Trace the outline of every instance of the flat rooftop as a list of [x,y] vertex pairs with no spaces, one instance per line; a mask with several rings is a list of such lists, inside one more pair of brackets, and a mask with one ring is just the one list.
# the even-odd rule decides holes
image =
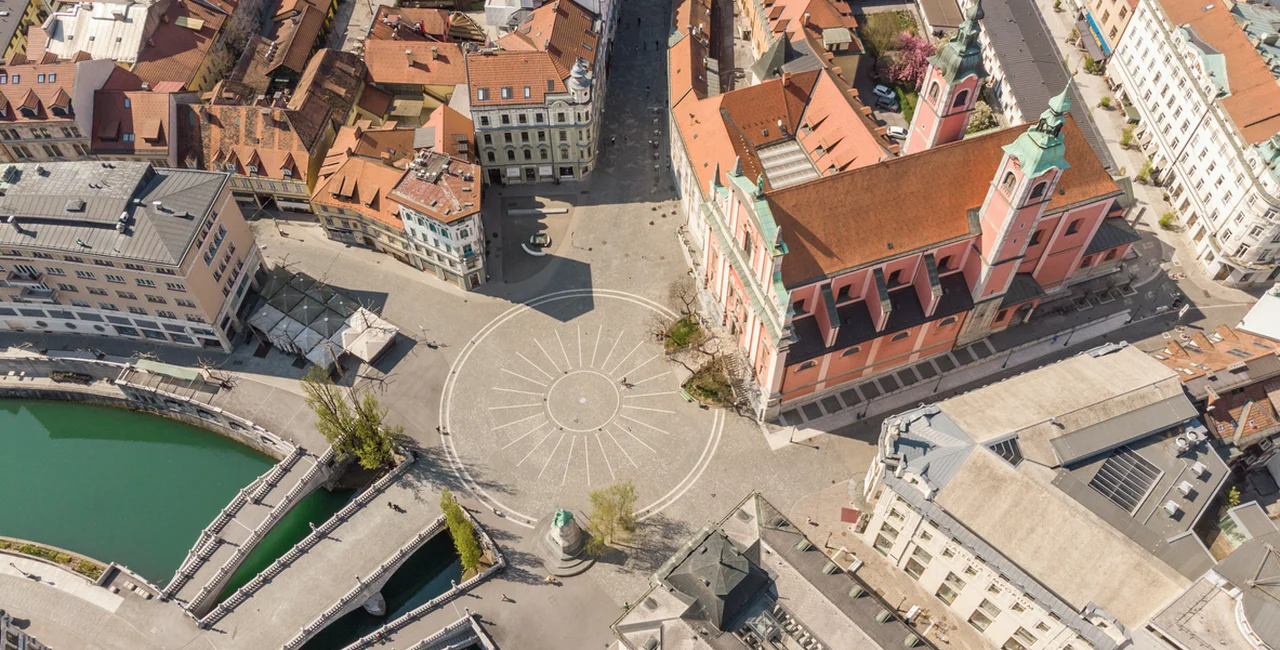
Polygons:
[[0,221],[13,217],[9,225],[0,225],[0,246],[151,262],[169,265],[179,264],[229,177],[227,173],[195,170],[157,169],[145,162],[83,162],[0,164]]

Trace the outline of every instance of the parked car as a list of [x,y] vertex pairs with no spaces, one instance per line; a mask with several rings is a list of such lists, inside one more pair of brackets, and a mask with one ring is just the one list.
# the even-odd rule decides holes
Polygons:
[[529,238],[530,245],[537,248],[549,248],[551,245],[551,238],[545,233],[536,233]]
[[899,103],[895,100],[887,100],[883,98],[878,98],[876,101],[876,108],[893,112],[899,112],[901,109]]
[[873,90],[873,94],[879,98],[896,102],[897,98],[896,94],[892,89],[887,86],[882,84],[877,84]]
[[887,126],[887,135],[891,138],[899,140],[905,140],[908,136],[908,131],[905,127],[899,126]]

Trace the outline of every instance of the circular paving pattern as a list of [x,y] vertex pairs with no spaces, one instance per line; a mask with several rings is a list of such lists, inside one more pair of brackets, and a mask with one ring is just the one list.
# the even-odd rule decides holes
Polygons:
[[487,505],[528,527],[557,507],[586,508],[589,491],[628,479],[637,487],[640,519],[655,515],[681,497],[701,475],[717,448],[725,414],[719,410],[704,410],[682,398],[674,364],[665,357],[661,342],[651,335],[658,323],[674,318],[672,311],[642,297],[618,291],[597,289],[557,291],[512,308],[482,328],[457,357],[441,399],[442,443],[457,476]]
[[546,399],[548,416],[552,424],[566,431],[576,433],[587,433],[600,430],[611,423],[618,415],[622,406],[621,382],[616,383],[608,376],[597,370],[572,370],[554,381],[549,388]]

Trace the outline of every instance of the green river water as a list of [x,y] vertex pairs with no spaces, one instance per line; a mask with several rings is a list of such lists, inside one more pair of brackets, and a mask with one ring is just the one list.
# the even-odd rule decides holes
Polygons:
[[[237,492],[267,470],[276,461],[234,441],[197,427],[150,415],[119,409],[74,403],[0,399],[0,492],[4,499],[0,535],[56,546],[108,562],[122,563],[159,586],[168,581],[200,533]],[[248,558],[229,586],[233,590],[309,533],[308,522],[321,523],[350,500],[352,492],[331,493],[322,489],[310,495],[282,520]]]

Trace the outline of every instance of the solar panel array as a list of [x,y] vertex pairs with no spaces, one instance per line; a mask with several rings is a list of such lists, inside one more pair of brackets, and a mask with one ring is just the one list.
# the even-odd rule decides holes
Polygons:
[[1121,446],[1104,463],[1089,485],[1113,503],[1127,512],[1134,512],[1161,474],[1157,467],[1126,446]]

